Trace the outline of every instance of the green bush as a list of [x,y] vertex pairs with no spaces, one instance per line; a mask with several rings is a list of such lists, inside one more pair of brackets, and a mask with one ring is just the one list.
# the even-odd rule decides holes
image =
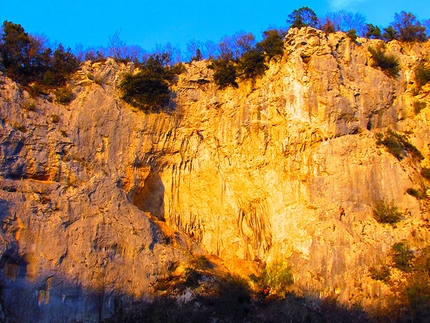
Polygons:
[[314,11],[308,7],[306,6],[296,9],[289,15],[286,21],[290,26],[290,28],[300,28],[309,26],[310,27],[316,28],[318,24],[318,18]]
[[412,267],[411,262],[414,257],[413,253],[405,242],[398,242],[400,243],[395,243],[392,247],[392,258],[395,264],[395,267],[404,272],[410,272],[412,271]]
[[[21,25],[6,21],[3,22],[3,32],[1,36],[0,51],[3,57],[3,62],[6,70],[6,74],[14,80],[25,86],[35,82],[40,87],[55,87],[64,86],[72,73],[76,71],[79,66],[79,62],[70,49],[65,50],[61,44],[58,47],[53,53],[50,48],[46,48],[41,38],[32,36],[27,33]],[[41,91],[35,91],[34,94],[39,94]]]
[[383,31],[382,38],[386,41],[391,41],[397,39],[398,39],[399,35],[397,31],[391,26],[387,26],[389,27],[383,29],[384,33]]
[[408,188],[406,192],[410,195],[418,199],[424,199],[428,197],[424,191],[412,188]]
[[415,101],[413,104],[415,114],[419,114],[425,107],[426,109],[427,103],[425,102],[419,101]]
[[169,86],[167,82],[161,78],[149,75],[144,72],[139,72],[135,75],[128,73],[124,75],[119,87],[123,94],[122,93],[121,99],[133,106],[138,108],[146,112],[153,111],[158,111],[164,107],[169,103],[170,97]]
[[378,200],[375,205],[373,209],[373,216],[378,223],[384,224],[388,224],[393,225],[397,223],[402,220],[404,216],[402,212],[400,212],[393,202],[389,203],[386,202],[382,200]]
[[367,38],[374,39],[380,39],[381,37],[381,31],[379,27],[372,24],[367,24],[366,27],[365,31],[365,35]]
[[192,268],[186,268],[185,271],[185,286],[190,288],[193,289],[198,288],[199,286],[199,281],[201,278],[202,277],[200,273],[194,269]]
[[270,59],[278,57],[282,57],[284,50],[284,33],[281,32],[275,29],[271,29],[273,30],[268,30],[263,32],[263,40],[257,44],[257,48],[263,51],[266,56]]
[[208,67],[214,70],[213,78],[215,83],[219,89],[223,89],[229,86],[233,86],[234,88],[238,88],[238,85],[236,81],[238,75],[236,67],[232,61],[224,59],[219,59],[213,61]]
[[63,46],[60,44],[54,53],[51,59],[49,70],[44,74],[42,84],[52,87],[65,86],[66,82],[70,77],[79,67],[79,61],[71,51],[69,47],[66,51]]
[[372,67],[376,67],[381,69],[387,76],[392,77],[396,77],[398,74],[400,70],[398,59],[394,56],[385,54],[380,48],[378,49],[374,49],[373,47],[369,47],[369,51],[372,55],[372,61],[373,59]]
[[238,65],[238,69],[240,73],[241,78],[245,80],[254,80],[258,77],[262,76],[268,68],[265,64],[265,58],[262,51],[258,49],[252,49],[252,50],[245,52],[240,59]]
[[415,80],[417,84],[418,87],[420,88],[425,85],[430,81],[430,67],[426,67],[422,64],[421,64],[416,68],[415,73]]
[[54,92],[55,96],[55,101],[63,105],[68,105],[75,97],[73,91],[68,87],[63,87],[58,89]]
[[421,176],[425,178],[426,179],[430,180],[430,168],[427,168],[423,167],[421,171]]
[[283,291],[289,286],[293,284],[293,277],[291,273],[291,269],[283,262],[279,261],[275,261],[266,267],[263,272],[263,285],[269,287],[275,291]]
[[201,256],[200,256],[191,263],[195,269],[200,270],[205,270],[210,268],[211,267],[211,263],[207,258],[207,257],[203,255]]
[[402,135],[394,131],[389,128],[385,134],[379,133],[376,134],[376,140],[377,138],[376,144],[385,146],[390,153],[399,160],[402,160],[406,155],[407,157],[407,152],[411,153],[414,157],[420,160],[424,159],[422,153],[413,145],[408,141],[405,135]]
[[175,68],[165,65],[166,58],[164,54],[150,56],[140,67],[140,71],[135,74],[127,73],[124,76],[119,86],[122,93],[121,99],[133,106],[138,108],[146,112],[158,112],[161,110],[166,108],[170,100],[169,84],[173,82],[176,71]]
[[388,266],[381,266],[378,268],[373,267],[369,268],[370,276],[372,279],[382,281],[388,281],[391,275],[390,270]]
[[347,35],[351,40],[356,41],[358,37],[357,33],[355,29],[350,29],[347,33]]

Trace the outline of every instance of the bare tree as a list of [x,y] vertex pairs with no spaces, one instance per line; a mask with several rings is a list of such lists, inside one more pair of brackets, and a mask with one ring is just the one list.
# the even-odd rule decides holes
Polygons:
[[398,35],[399,40],[407,42],[416,41],[424,42],[427,38],[426,31],[426,26],[423,26],[420,21],[417,20],[416,16],[411,13],[402,11],[400,14],[396,13],[395,16],[395,21],[391,25]]
[[167,58],[166,59],[165,64],[168,65],[173,65],[177,63],[181,62],[181,52],[179,47],[178,46],[174,46],[169,42],[161,46],[160,44],[156,45],[156,48],[154,52],[155,55],[162,55]]
[[219,53],[217,44],[214,41],[210,40],[204,44],[204,49],[203,57],[206,59],[208,59],[216,57]]
[[225,36],[221,41],[218,46],[219,46],[220,56],[223,59],[229,59],[238,60],[245,52],[249,51],[255,47],[255,36],[251,33],[247,33],[243,31],[240,31],[232,36]]
[[113,35],[109,36],[109,45],[110,43],[109,50],[109,55],[113,57],[115,59],[125,59],[124,54],[126,46],[126,43],[120,39],[120,36],[121,30],[117,30]]
[[324,25],[329,22],[333,25],[329,28],[334,27],[334,31],[340,31],[347,32],[351,30],[355,30],[359,35],[365,35],[366,31],[366,20],[365,16],[360,13],[356,13],[348,12],[344,10],[340,10],[342,11],[332,12],[328,13],[322,22],[319,24]]
[[[203,58],[203,49],[204,47],[202,42],[194,39],[187,43],[186,47],[187,53],[186,51],[187,60],[190,61],[195,60],[199,60]],[[200,55],[197,54],[199,51]]]

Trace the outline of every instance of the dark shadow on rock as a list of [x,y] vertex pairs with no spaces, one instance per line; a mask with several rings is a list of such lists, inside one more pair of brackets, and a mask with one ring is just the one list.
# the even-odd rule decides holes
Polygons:
[[0,199],[0,221],[4,221],[7,218],[11,216],[9,208],[9,203],[6,201],[2,199]]
[[[101,281],[95,286],[86,286],[74,277],[50,271],[42,272],[33,281],[19,274],[14,280],[7,277],[0,270],[1,294],[1,304],[8,314],[9,323],[22,322],[33,323],[63,322],[67,323],[86,322],[122,323],[143,322],[243,322],[255,323],[270,322],[306,322],[317,323],[340,322],[358,323],[407,322],[428,322],[427,318],[409,311],[404,311],[405,305],[399,304],[403,311],[395,317],[396,309],[392,308],[374,317],[357,306],[347,308],[339,305],[335,298],[320,299],[314,296],[307,298],[289,292],[283,298],[263,292],[253,292],[242,278],[229,275],[223,277],[215,276],[207,271],[195,269],[185,273],[181,279],[176,276],[166,277],[153,286],[155,292],[159,294],[149,301],[148,295],[128,295],[124,291],[105,288]],[[190,281],[190,272],[195,274],[196,279]]]
[[163,222],[165,220],[164,209],[164,194],[165,188],[159,173],[157,169],[151,169],[150,173],[149,173],[144,182],[144,186],[136,190],[132,196],[132,203],[141,210],[145,212],[149,212]]

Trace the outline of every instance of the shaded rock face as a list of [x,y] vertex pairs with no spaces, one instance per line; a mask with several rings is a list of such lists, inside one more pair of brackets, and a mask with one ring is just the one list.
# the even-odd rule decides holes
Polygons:
[[[294,29],[286,36],[284,57],[271,62],[267,74],[255,83],[240,83],[239,89],[218,90],[211,80],[211,72],[204,62],[193,62],[173,85],[172,113],[145,114],[124,104],[117,89],[122,73],[134,70],[133,65],[123,65],[110,60],[102,64],[85,63],[74,79],[75,100],[68,106],[62,106],[41,98],[34,99],[5,77],[1,77],[0,116],[0,215],[3,227],[0,246],[2,277],[4,282],[3,305],[18,320],[29,322],[47,322],[55,318],[59,321],[97,321],[113,313],[115,301],[131,302],[151,295],[151,283],[191,257],[204,251],[222,258],[229,269],[247,275],[251,272],[237,266],[237,260],[246,260],[250,269],[262,262],[285,262],[291,267],[297,291],[317,297],[335,296],[341,303],[375,306],[391,293],[389,288],[369,277],[369,267],[390,262],[389,254],[393,243],[406,239],[415,250],[428,245],[428,212],[424,203],[405,193],[408,188],[424,185],[418,172],[428,163],[429,147],[428,107],[415,116],[412,105],[417,99],[428,103],[428,97],[414,91],[413,70],[428,51],[429,44],[403,46],[395,42],[388,43],[386,51],[399,57],[402,71],[395,80],[372,66],[368,46],[378,46],[378,41],[361,40],[357,44],[341,33],[328,35],[313,29]],[[418,161],[409,156],[399,160],[376,144],[375,133],[384,131],[387,127],[409,133],[409,139],[423,154],[424,160]],[[407,216],[396,228],[379,224],[372,218],[372,207],[381,199],[394,202]]]

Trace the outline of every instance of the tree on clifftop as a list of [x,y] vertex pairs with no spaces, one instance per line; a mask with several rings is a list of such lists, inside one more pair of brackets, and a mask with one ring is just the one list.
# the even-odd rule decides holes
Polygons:
[[49,67],[51,50],[44,47],[40,39],[31,36],[25,32],[23,26],[5,20],[2,27],[3,31],[1,39],[0,49],[3,56],[3,60],[7,75],[23,84],[28,84],[42,77]]
[[263,32],[263,40],[257,44],[257,48],[261,49],[269,59],[271,59],[278,56],[282,56],[284,51],[284,40],[285,34],[281,31],[275,29],[271,29]]
[[395,13],[395,21],[391,25],[396,32],[400,41],[410,42],[417,41],[422,42],[427,39],[426,31],[426,27],[421,24],[412,13],[408,13],[403,11],[399,14]]
[[314,11],[308,7],[305,6],[295,10],[289,15],[286,21],[286,22],[290,24],[290,28],[300,28],[309,26],[310,27],[317,28],[318,23],[318,19]]
[[169,85],[173,82],[175,75],[181,72],[175,68],[168,65],[170,59],[168,54],[164,53],[160,55],[151,55],[139,68],[141,69],[136,74],[126,73],[123,78],[119,86],[122,93],[121,99],[133,106],[138,108],[145,112],[158,112],[166,108],[170,99]]

